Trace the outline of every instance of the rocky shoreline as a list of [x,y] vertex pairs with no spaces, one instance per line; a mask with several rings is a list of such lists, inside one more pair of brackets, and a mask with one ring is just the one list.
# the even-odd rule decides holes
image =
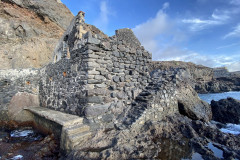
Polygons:
[[38,130],[34,129],[34,128],[33,124],[29,123],[20,123],[12,121],[1,122],[0,125],[0,159],[37,159],[35,160],[46,159],[56,160],[60,158],[59,149],[59,143],[55,136],[53,134],[49,134],[41,133]]
[[[29,47],[29,40],[38,44],[40,34],[44,43],[41,51],[34,53],[30,50],[25,54],[36,55],[43,52],[45,56],[35,67],[31,64],[38,59],[27,55],[20,58],[18,62],[11,56],[16,52],[8,51],[0,61],[6,61],[0,69],[0,121],[12,121],[23,122],[29,120],[38,121],[39,128],[50,127],[54,128],[56,119],[64,112],[64,117],[76,116],[81,122],[73,120],[70,125],[58,125],[60,143],[67,142],[61,145],[61,157],[48,157],[48,154],[55,154],[58,150],[59,145],[53,141],[52,136],[48,136],[40,141],[35,147],[37,154],[40,154],[39,159],[67,159],[71,160],[86,159],[192,159],[196,157],[207,160],[229,159],[240,159],[240,142],[239,135],[225,133],[220,130],[222,124],[211,122],[212,119],[223,123],[234,123],[239,124],[240,110],[238,101],[230,98],[209,104],[199,98],[198,93],[215,93],[229,91],[240,91],[240,73],[231,73],[223,68],[214,69],[191,63],[174,61],[166,62],[152,62],[152,54],[145,50],[130,28],[116,30],[116,35],[109,37],[94,26],[85,23],[84,14],[81,10],[74,19],[70,12],[60,1],[50,0],[48,4],[55,4],[60,10],[56,9],[53,13],[45,4],[31,0],[2,0],[0,10],[1,16],[12,25],[14,20],[19,28],[10,35],[4,35],[3,39],[12,40],[2,43],[4,52],[11,46],[23,46],[18,50],[23,51]],[[33,108],[42,113],[53,113],[52,117],[47,114],[39,119],[33,119]],[[55,45],[62,34],[54,52],[52,46],[45,48],[50,36],[51,41],[50,45]],[[21,17],[14,17],[15,12],[26,13]],[[28,25],[43,34],[29,30]],[[26,20],[24,24],[18,24],[22,19]],[[33,59],[25,62],[26,57]],[[28,68],[26,69],[8,69],[10,68]],[[10,28],[9,34],[14,29]],[[63,117],[61,124],[65,122]],[[47,123],[50,118],[51,124]]]
[[[97,133],[88,143],[76,151],[74,151],[66,158],[75,160],[80,159],[116,159],[120,158],[129,159],[162,159],[166,154],[160,152],[166,149],[163,144],[168,140],[177,143],[172,146],[174,149],[177,145],[180,150],[188,149],[187,154],[183,153],[182,157],[174,154],[168,153],[168,159],[180,159],[186,156],[191,159],[192,153],[197,153],[201,155],[202,159],[233,159],[240,158],[240,144],[239,135],[226,134],[220,131],[217,126],[209,122],[207,123],[197,120],[193,120],[181,115],[177,114],[171,117],[167,117],[162,121],[155,124],[148,122],[140,129],[140,131],[133,128],[129,130],[118,131],[114,130],[108,131],[104,130]],[[207,147],[210,143],[224,153],[221,155],[215,155],[211,148]]]

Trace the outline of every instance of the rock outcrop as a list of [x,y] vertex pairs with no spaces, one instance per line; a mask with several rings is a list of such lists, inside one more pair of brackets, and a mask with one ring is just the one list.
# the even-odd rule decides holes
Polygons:
[[[71,159],[75,160],[82,159],[180,159],[184,158],[191,159],[214,159],[218,160],[220,156],[224,159],[233,159],[240,158],[240,140],[238,135],[234,135],[222,133],[214,124],[207,123],[197,120],[192,120],[187,117],[177,114],[171,117],[167,117],[156,123],[149,121],[139,126],[141,128],[131,128],[127,130],[109,130],[107,129],[99,131],[92,138],[88,140],[88,143],[82,143],[77,150],[72,151],[66,159]],[[214,153],[212,149],[217,149],[223,154],[219,155]],[[200,158],[193,158],[194,154],[198,154]],[[215,146],[213,148],[209,147],[211,145]]]
[[228,98],[226,99],[222,99],[218,101],[214,101],[214,100],[211,101],[211,105],[213,116],[213,120],[223,123],[230,123],[239,124],[240,122],[240,101],[232,98]]
[[[170,96],[174,95],[174,98],[177,100],[178,112],[185,116],[186,116],[194,120],[198,120],[207,121],[211,120],[212,114],[210,105],[206,102],[203,101],[199,98],[197,93],[192,87],[189,83],[188,73],[185,69],[175,68],[171,68],[167,69],[162,69],[152,70],[151,75],[153,82],[159,86],[163,86],[164,89],[169,90],[174,90],[173,94],[171,92],[165,95],[166,96]],[[157,76],[162,81],[154,81]],[[166,108],[163,114],[167,113],[167,112]],[[174,109],[173,104],[170,108]],[[171,102],[175,99],[171,98]],[[162,92],[161,95],[164,95]],[[149,88],[148,91],[150,91]],[[168,115],[170,115],[169,112]],[[164,100],[167,101],[169,100]]]
[[[82,117],[78,125],[73,124],[62,133],[61,138],[65,137],[70,144],[66,143],[69,154],[65,159],[174,159],[173,154],[167,158],[160,153],[167,145],[160,145],[165,143],[164,138],[176,141],[187,149],[187,153],[182,154],[189,159],[194,152],[201,154],[203,159],[218,159],[207,145],[212,143],[222,150],[224,159],[239,158],[240,141],[237,136],[222,133],[217,127],[208,122],[211,118],[211,110],[209,105],[199,99],[193,88],[199,82],[204,85],[213,81],[213,70],[209,68],[192,64],[180,63],[186,67],[179,67],[179,64],[166,66],[151,64],[151,53],[145,50],[133,33],[131,29],[121,29],[116,31],[116,35],[112,37],[107,36],[95,27],[84,22],[84,12],[80,11],[61,38],[55,50],[52,62],[40,69],[6,70],[0,70],[0,92],[2,96],[0,109],[13,117],[17,117],[14,113],[20,111],[24,106],[41,105],[37,109],[47,117],[56,120],[57,113],[64,112]],[[17,5],[5,1],[1,4],[19,7],[21,3]],[[17,102],[26,97],[30,101],[23,101],[18,107]],[[50,20],[50,24],[59,25],[56,20]],[[86,138],[81,135],[85,131],[89,133]],[[39,97],[39,104],[35,102],[35,97]],[[20,30],[21,35],[25,35],[25,30]],[[29,3],[34,1],[23,1],[22,4]],[[36,108],[30,110],[36,113]],[[49,109],[41,109],[44,107]]]
[[2,0],[0,3],[0,56],[0,69],[30,68],[38,68],[49,63],[52,58],[52,54],[57,43],[59,39],[62,35],[73,17],[72,13],[67,9],[65,5],[55,0],[45,0],[41,1],[29,0]]
[[185,79],[184,81],[191,85],[198,93],[215,93],[233,91],[240,91],[240,77],[239,73],[235,72],[229,72],[224,68],[211,68],[200,65],[197,65],[189,62],[173,61],[155,61],[150,64],[150,70],[159,69],[164,70],[177,69],[181,69],[185,71],[181,76],[181,77]]
[[197,93],[190,85],[183,82],[179,85],[178,89],[178,93],[177,95],[179,112],[183,115],[184,115],[194,120],[198,120],[207,121],[211,120],[212,116],[212,113],[210,105],[207,102],[203,101],[199,98]]

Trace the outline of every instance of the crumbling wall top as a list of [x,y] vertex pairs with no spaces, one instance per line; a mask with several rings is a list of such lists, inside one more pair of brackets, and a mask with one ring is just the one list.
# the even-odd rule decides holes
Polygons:
[[141,46],[141,44],[134,34],[132,30],[128,28],[123,28],[125,29],[120,29],[115,31],[116,36],[118,41],[125,41],[131,45],[132,47],[136,48],[140,46]]

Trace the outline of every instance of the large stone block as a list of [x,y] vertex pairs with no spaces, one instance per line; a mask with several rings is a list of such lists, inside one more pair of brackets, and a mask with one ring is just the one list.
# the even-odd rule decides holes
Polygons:
[[91,75],[99,75],[101,73],[98,71],[88,71],[88,74]]
[[93,77],[97,80],[105,80],[106,78],[104,76],[100,75],[96,75]]
[[107,104],[101,105],[99,105],[89,106],[85,108],[84,112],[86,117],[93,117],[101,115],[107,112],[110,106],[110,103]]
[[96,45],[100,44],[101,41],[99,39],[95,38],[89,36],[87,40],[88,43],[92,44],[96,44]]
[[103,98],[99,96],[93,96],[91,97],[87,97],[87,102],[90,103],[94,103],[99,104],[103,102]]
[[38,107],[39,105],[39,100],[38,95],[34,95],[29,93],[22,92],[18,92],[17,94],[13,96],[8,107],[9,118],[13,120],[20,121],[28,121],[29,119],[29,115],[26,114],[23,110],[24,108],[29,107]]

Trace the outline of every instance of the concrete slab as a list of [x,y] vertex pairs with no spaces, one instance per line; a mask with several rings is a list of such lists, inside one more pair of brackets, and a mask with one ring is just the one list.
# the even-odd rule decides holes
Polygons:
[[[25,108],[23,109],[33,114],[33,121],[38,122],[39,125],[43,126],[48,129],[49,129],[56,135],[60,138],[60,147],[62,151],[66,154],[71,152],[75,147],[76,146],[83,141],[88,139],[91,135],[90,128],[87,124],[83,124],[83,118],[73,115],[50,109],[43,107],[33,107],[29,108]],[[42,118],[37,118],[40,117]]]
[[57,111],[42,107],[33,107],[31,108],[25,108],[25,110],[27,110],[33,113],[45,118],[46,119],[53,121],[63,126],[67,126],[79,123],[82,123],[83,120],[84,119],[78,116],[65,113],[63,113],[59,111]]

